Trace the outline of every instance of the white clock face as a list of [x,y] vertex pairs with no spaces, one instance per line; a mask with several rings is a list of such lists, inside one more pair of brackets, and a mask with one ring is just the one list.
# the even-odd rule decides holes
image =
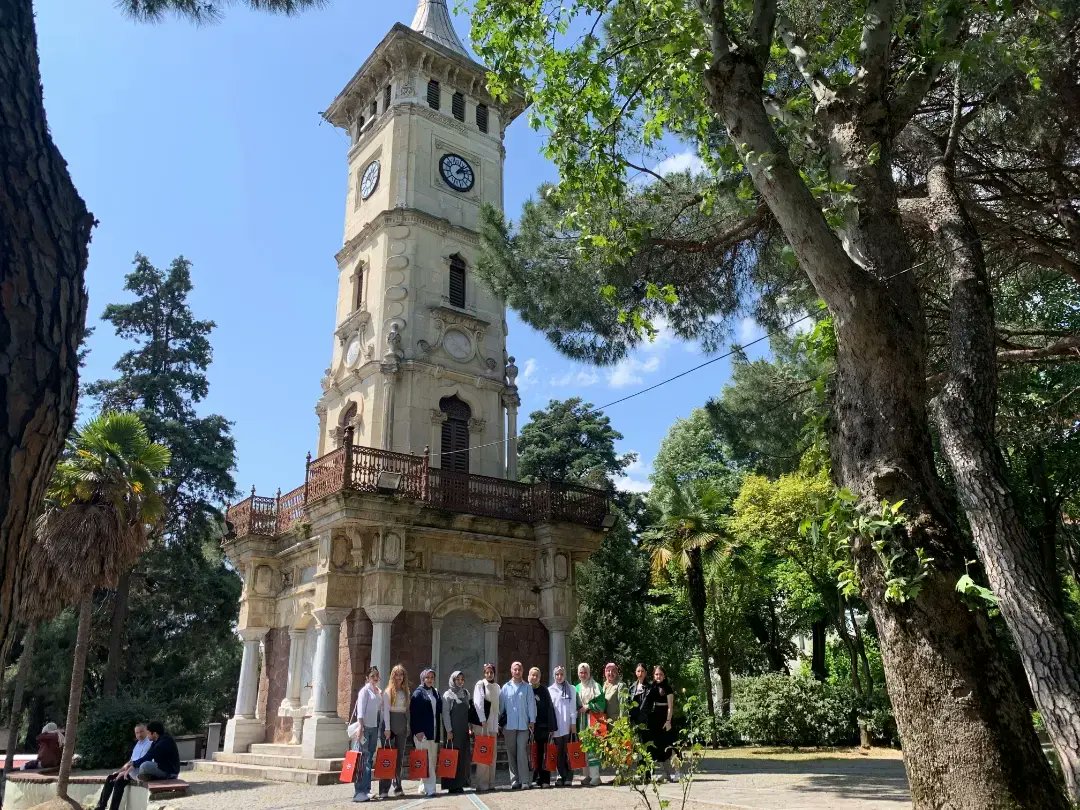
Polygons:
[[466,360],[472,355],[473,349],[471,340],[467,335],[457,329],[452,329],[447,331],[443,337],[442,342],[443,347],[449,355],[460,361]]
[[473,188],[475,181],[475,174],[470,164],[461,156],[454,154],[445,154],[440,160],[439,165],[441,176],[450,187],[459,192],[467,192]]
[[361,197],[366,200],[371,196],[377,187],[380,176],[381,166],[379,160],[373,160],[366,168],[362,176],[361,189]]
[[354,365],[360,356],[361,346],[361,341],[359,336],[355,336],[347,345],[345,355],[345,364],[350,367]]

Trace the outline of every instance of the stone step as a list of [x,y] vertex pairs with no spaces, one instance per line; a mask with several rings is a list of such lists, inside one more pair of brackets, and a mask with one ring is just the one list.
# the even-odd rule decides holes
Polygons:
[[320,771],[298,768],[292,768],[202,760],[196,760],[193,764],[194,771],[214,773],[267,781],[292,782],[313,785],[326,785],[338,783],[339,771]]
[[297,757],[302,756],[302,745],[257,743],[250,746],[250,753],[272,756]]
[[329,758],[311,759],[298,756],[280,756],[257,753],[234,753],[216,752],[213,756],[214,762],[221,762],[241,764],[262,765],[272,767],[295,768],[322,771],[340,771],[344,760],[340,758]]

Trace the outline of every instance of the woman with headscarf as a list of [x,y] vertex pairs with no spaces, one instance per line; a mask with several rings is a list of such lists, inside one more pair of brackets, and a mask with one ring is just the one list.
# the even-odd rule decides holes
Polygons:
[[397,749],[397,771],[392,779],[380,779],[379,784],[379,798],[387,798],[392,785],[395,795],[403,795],[401,772],[404,765],[406,744],[409,733],[409,714],[410,690],[406,668],[401,664],[397,664],[391,671],[387,687],[383,691],[382,712],[385,744]]
[[425,668],[420,675],[420,683],[411,696],[409,721],[415,748],[426,751],[428,756],[428,774],[421,782],[418,793],[430,797],[436,796],[436,779],[435,774],[438,752],[438,731],[442,710],[442,701],[434,686],[435,674],[433,669]]
[[[579,712],[578,726],[580,731],[596,723],[595,714],[604,714],[606,703],[603,690],[597,682],[592,678],[590,664],[580,663],[578,669],[579,682],[576,687],[580,705]],[[587,766],[585,775],[582,781],[582,786],[594,786],[602,784],[600,777],[600,762],[598,756],[590,752],[587,756]]]
[[38,749],[36,759],[31,760],[22,766],[21,770],[49,769],[59,767],[62,754],[62,750],[65,744],[65,735],[63,730],[59,729],[56,723],[49,722],[44,725],[41,732],[36,738]]
[[[499,716],[501,711],[500,698],[500,686],[495,679],[496,672],[494,663],[486,663],[483,668],[483,677],[475,684],[472,695],[473,705],[473,736],[489,736],[497,740],[499,729]],[[495,765],[476,764],[476,782],[475,787],[477,792],[487,792],[495,789]]]
[[648,729],[648,738],[653,747],[652,755],[654,762],[661,764],[666,779],[670,782],[677,782],[678,774],[673,772],[670,762],[675,741],[673,726],[674,700],[674,688],[667,678],[663,666],[655,665],[653,675],[653,681],[648,690],[643,707]]
[[465,677],[461,671],[456,671],[450,676],[448,688],[443,694],[441,714],[446,746],[458,750],[458,763],[456,775],[452,778],[443,778],[443,788],[453,795],[463,793],[469,779],[471,756],[469,735],[470,693],[465,687]]
[[567,752],[567,745],[571,738],[571,733],[577,721],[580,705],[576,691],[565,678],[565,668],[560,665],[553,669],[553,682],[549,687],[556,722],[552,740],[556,745],[558,752],[557,764],[559,775],[556,785],[560,787],[573,785],[573,772],[570,768]]
[[528,680],[533,690],[534,699],[536,703],[536,718],[533,737],[537,752],[532,775],[532,783],[542,788],[551,785],[551,774],[545,765],[545,754],[550,737],[555,733],[557,724],[551,695],[546,687],[541,684],[541,670],[537,667],[532,667],[529,672]]

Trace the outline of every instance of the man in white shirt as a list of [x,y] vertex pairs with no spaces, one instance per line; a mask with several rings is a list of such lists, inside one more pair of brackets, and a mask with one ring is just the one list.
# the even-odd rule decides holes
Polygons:
[[130,758],[120,770],[111,774],[107,778],[97,805],[98,810],[105,810],[111,794],[113,800],[111,805],[114,810],[119,807],[128,780],[133,780],[137,778],[137,773],[133,766],[134,762],[145,757],[153,742],[149,736],[146,723],[139,723],[134,728],[135,743]]
[[[484,666],[484,677],[476,683],[473,692],[473,704],[479,725],[473,725],[473,736],[484,735],[497,738],[499,728],[498,721],[500,710],[500,687],[495,681],[495,665],[487,662]],[[476,792],[485,792],[495,789],[495,765],[476,764]]]

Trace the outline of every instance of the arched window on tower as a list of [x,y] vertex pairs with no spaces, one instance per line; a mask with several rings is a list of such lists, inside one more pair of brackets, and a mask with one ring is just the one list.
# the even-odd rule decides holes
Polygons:
[[364,266],[362,263],[357,265],[351,278],[351,295],[352,311],[359,310],[362,306],[364,298]]
[[456,396],[440,399],[439,408],[447,417],[442,426],[440,453],[440,462],[442,470],[469,473],[469,440],[468,425],[471,415],[471,410],[468,404]]
[[[339,416],[337,428],[333,431],[332,436],[335,446],[340,447],[344,445],[345,441],[346,429],[350,427],[356,428],[357,424],[358,407],[356,401],[351,401],[342,411]],[[354,434],[353,442],[355,445],[356,439]]]
[[450,257],[448,298],[451,305],[464,308],[466,299],[466,264],[459,254],[455,254]]

